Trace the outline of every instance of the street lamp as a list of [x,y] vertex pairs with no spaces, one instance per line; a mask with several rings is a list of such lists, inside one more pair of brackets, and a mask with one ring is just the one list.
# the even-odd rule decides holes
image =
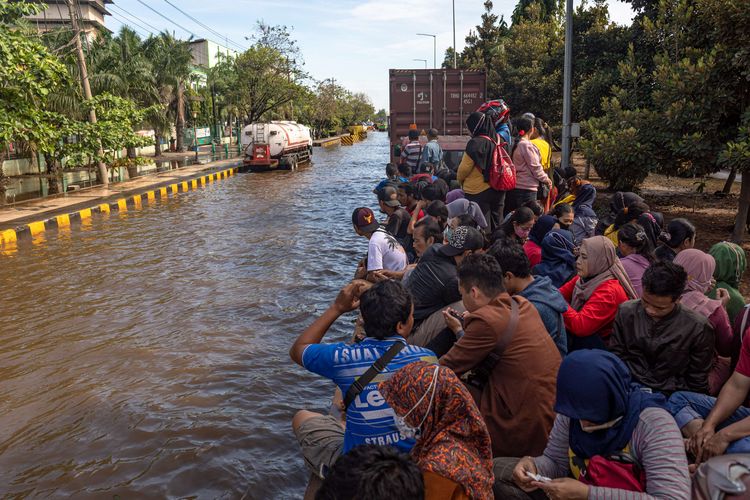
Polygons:
[[572,70],[573,32],[573,0],[566,0],[565,30],[564,61],[563,115],[562,142],[562,153],[561,164],[562,168],[566,168],[570,165],[571,141],[571,104]]
[[456,39],[455,16],[455,0],[453,0],[452,4],[453,12],[453,43],[454,59],[454,63],[453,65],[454,69],[457,69],[457,54]]
[[193,118],[194,138],[194,142],[195,158],[196,164],[198,161],[198,148],[197,127],[196,123],[197,121],[197,117],[198,115],[197,111],[193,111]]
[[424,66],[426,70],[427,68],[427,62],[429,62],[425,59],[413,59],[413,61],[420,61],[424,62]]
[[422,33],[417,33],[418,36],[422,36],[433,37],[433,69],[436,69],[436,35],[432,34]]

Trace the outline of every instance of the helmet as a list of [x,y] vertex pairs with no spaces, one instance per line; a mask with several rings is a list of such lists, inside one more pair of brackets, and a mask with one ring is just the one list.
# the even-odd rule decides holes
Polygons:
[[482,112],[490,116],[494,121],[495,127],[508,121],[510,113],[510,109],[503,99],[496,99],[483,103],[477,110],[478,112]]

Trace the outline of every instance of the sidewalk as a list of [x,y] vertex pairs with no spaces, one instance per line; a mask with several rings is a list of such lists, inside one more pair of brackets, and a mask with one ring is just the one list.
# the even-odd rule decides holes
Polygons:
[[[13,206],[0,208],[0,231],[8,229],[14,229],[20,226],[78,210],[92,207],[153,189],[192,179],[208,172],[241,164],[243,158],[239,157],[185,167],[155,174],[142,176],[125,182],[110,184],[109,188],[97,186],[50,197],[31,200],[19,203]],[[176,159],[175,155],[164,156],[169,159]],[[186,154],[180,154],[178,158],[184,158]]]

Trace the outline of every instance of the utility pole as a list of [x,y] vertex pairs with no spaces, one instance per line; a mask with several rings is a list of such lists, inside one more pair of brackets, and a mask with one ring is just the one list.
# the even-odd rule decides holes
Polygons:
[[[86,62],[81,41],[81,34],[75,12],[73,0],[66,0],[72,27],[74,34],[76,50],[78,60],[79,70],[81,74],[81,83],[86,101],[92,100],[92,95],[87,72]],[[107,166],[100,160],[98,164],[99,175],[104,187],[108,187],[109,181],[108,177]],[[95,124],[97,119],[95,110],[92,108],[89,113],[89,119],[90,123]],[[104,154],[100,142],[98,153],[101,159]]]
[[455,7],[455,0],[453,0],[452,4],[453,8],[453,43],[454,57],[453,68],[457,70],[457,53],[456,40]]
[[573,0],[566,0],[565,42],[564,60],[563,118],[562,141],[562,151],[561,166],[563,169],[570,166],[571,146],[571,104],[572,66],[573,22]]
[[433,69],[436,69],[436,35],[432,34],[422,33],[417,33],[418,37],[419,36],[433,37]]

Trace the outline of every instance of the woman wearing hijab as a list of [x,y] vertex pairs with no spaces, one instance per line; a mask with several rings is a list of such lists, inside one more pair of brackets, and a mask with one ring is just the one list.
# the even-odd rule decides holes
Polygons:
[[552,215],[543,215],[538,219],[531,229],[527,240],[523,245],[524,250],[529,260],[530,265],[532,268],[540,263],[542,259],[542,242],[544,238],[553,228],[557,221]]
[[448,204],[458,199],[462,199],[466,197],[465,196],[464,192],[460,189],[454,189],[449,191],[446,195],[446,199],[445,203]]
[[593,209],[593,204],[596,198],[596,190],[594,186],[590,184],[583,184],[578,187],[575,200],[572,205],[574,210],[574,221],[570,228],[574,238],[574,242],[579,246],[584,239],[594,236],[594,232],[596,227],[598,218]]
[[617,356],[602,350],[585,350],[572,353],[563,360],[558,374],[555,410],[558,414],[543,456],[495,460],[495,498],[512,499],[544,498],[561,499],[600,499],[611,498],[656,499],[689,499],[691,484],[682,436],[674,420],[665,408],[666,404],[663,395],[651,393],[632,381],[628,368]]
[[[730,321],[734,322],[745,306],[744,298],[739,291],[739,284],[747,265],[746,255],[743,249],[739,245],[728,242],[720,242],[711,247],[709,254],[714,258],[716,265],[713,276],[716,281],[716,288],[725,289],[728,293],[730,298],[726,306]],[[711,298],[716,298],[717,290],[713,289],[708,296]]]
[[541,246],[542,250],[541,258],[541,262],[532,268],[532,275],[549,277],[554,287],[559,288],[572,279],[576,272],[576,258],[574,254],[575,246],[570,231],[562,229],[554,229],[543,238]]
[[579,249],[579,255],[576,262],[577,276],[561,287],[560,292],[571,307],[563,314],[566,330],[569,334],[570,351],[585,348],[605,348],[612,329],[619,305],[628,300],[636,299],[637,295],[627,274],[616,254],[615,248],[611,241],[603,236],[594,236],[583,241]]
[[739,353],[734,345],[734,335],[725,306],[729,299],[729,294],[724,290],[718,291],[719,299],[711,299],[705,295],[714,285],[713,276],[716,264],[712,256],[697,249],[687,249],[677,254],[673,262],[683,267],[688,275],[685,291],[680,298],[681,305],[707,318],[714,330],[715,336],[715,353],[713,366],[709,374],[709,395],[717,395],[731,374],[729,357],[738,357]]
[[483,113],[479,112],[474,112],[467,117],[466,124],[472,137],[468,142],[461,162],[457,171],[457,179],[460,184],[466,199],[476,202],[480,207],[489,226],[491,231],[500,226],[505,200],[505,192],[493,189],[489,183],[489,176],[497,140],[497,135],[492,120]]
[[396,414],[396,424],[402,434],[416,437],[416,443],[410,453],[423,473],[425,488],[425,500],[449,500],[470,499],[491,500],[493,496],[492,450],[490,437],[487,428],[471,395],[451,369],[422,361],[418,361],[401,368],[389,379],[379,384],[380,393]]
[[480,207],[477,203],[464,198],[461,198],[449,203],[446,205],[448,213],[448,219],[452,219],[459,216],[466,214],[470,215],[478,227],[482,229],[488,229],[488,224]]

